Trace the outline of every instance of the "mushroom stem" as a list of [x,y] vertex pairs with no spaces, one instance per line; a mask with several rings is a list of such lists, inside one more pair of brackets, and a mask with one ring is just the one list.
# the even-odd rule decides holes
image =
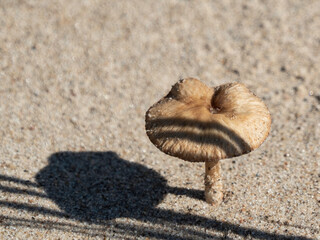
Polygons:
[[222,201],[223,197],[223,193],[222,192],[223,186],[221,176],[221,169],[220,162],[218,161],[209,161],[211,162],[206,161],[205,164],[205,196],[206,202],[211,204],[214,205],[219,205]]

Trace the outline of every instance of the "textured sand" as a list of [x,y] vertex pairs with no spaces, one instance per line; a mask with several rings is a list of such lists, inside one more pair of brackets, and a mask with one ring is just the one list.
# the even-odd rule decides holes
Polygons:
[[[0,239],[211,239],[320,239],[320,169],[319,165],[320,153],[320,1],[132,1],[82,1],[76,0],[64,1],[0,0]],[[242,82],[265,101],[272,115],[271,132],[266,142],[257,150],[247,155],[222,162],[225,197],[220,207],[212,208],[203,201],[203,184],[204,166],[200,163],[189,163],[163,154],[149,142],[144,129],[144,115],[146,110],[163,96],[180,77],[196,76],[211,86],[233,81]]]

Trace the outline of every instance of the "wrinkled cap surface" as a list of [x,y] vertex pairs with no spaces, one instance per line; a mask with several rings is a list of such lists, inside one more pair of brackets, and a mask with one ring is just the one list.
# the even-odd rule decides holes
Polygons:
[[174,85],[168,95],[163,98],[149,109],[146,114],[146,131],[149,138],[154,145],[165,153],[185,160],[194,162],[213,161],[238,156],[249,152],[255,149],[261,145],[269,134],[271,119],[269,111],[264,103],[241,83],[229,83],[214,88],[210,88],[198,80],[193,78],[189,78],[180,81]]

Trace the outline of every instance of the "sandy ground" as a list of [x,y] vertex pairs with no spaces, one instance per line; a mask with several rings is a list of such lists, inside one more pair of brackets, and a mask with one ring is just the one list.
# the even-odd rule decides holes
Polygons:
[[[0,239],[320,239],[319,141],[320,129],[320,1],[182,1],[140,1],[72,0],[68,1],[0,0]],[[144,112],[165,94],[178,79],[193,76],[212,86],[232,81],[242,82],[265,101],[272,115],[272,129],[267,141],[257,150],[249,154],[222,162],[225,197],[220,207],[214,209],[203,201],[203,183],[204,167],[202,163],[192,164],[163,154],[152,145],[145,134],[144,123]]]

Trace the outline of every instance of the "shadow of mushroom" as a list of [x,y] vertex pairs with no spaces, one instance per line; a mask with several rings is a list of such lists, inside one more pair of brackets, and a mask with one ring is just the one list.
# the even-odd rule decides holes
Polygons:
[[141,218],[146,215],[162,201],[166,194],[170,192],[179,195],[185,194],[198,198],[202,198],[203,192],[198,190],[192,190],[177,188],[172,188],[167,185],[167,180],[155,171],[140,164],[129,162],[119,158],[117,154],[113,152],[60,152],[49,156],[49,164],[36,175],[36,179],[40,186],[44,188],[49,198],[53,200],[60,208],[72,218],[80,220],[95,222],[112,219],[120,217],[128,217]]
[[166,192],[166,180],[156,172],[139,164],[131,163],[120,158],[113,152],[60,152],[50,156],[49,161],[49,165],[40,171],[36,177],[37,182],[44,188],[49,198],[53,200],[61,209],[72,217],[80,220],[91,221],[106,220],[121,217],[127,217],[138,216],[143,214],[161,202]]

